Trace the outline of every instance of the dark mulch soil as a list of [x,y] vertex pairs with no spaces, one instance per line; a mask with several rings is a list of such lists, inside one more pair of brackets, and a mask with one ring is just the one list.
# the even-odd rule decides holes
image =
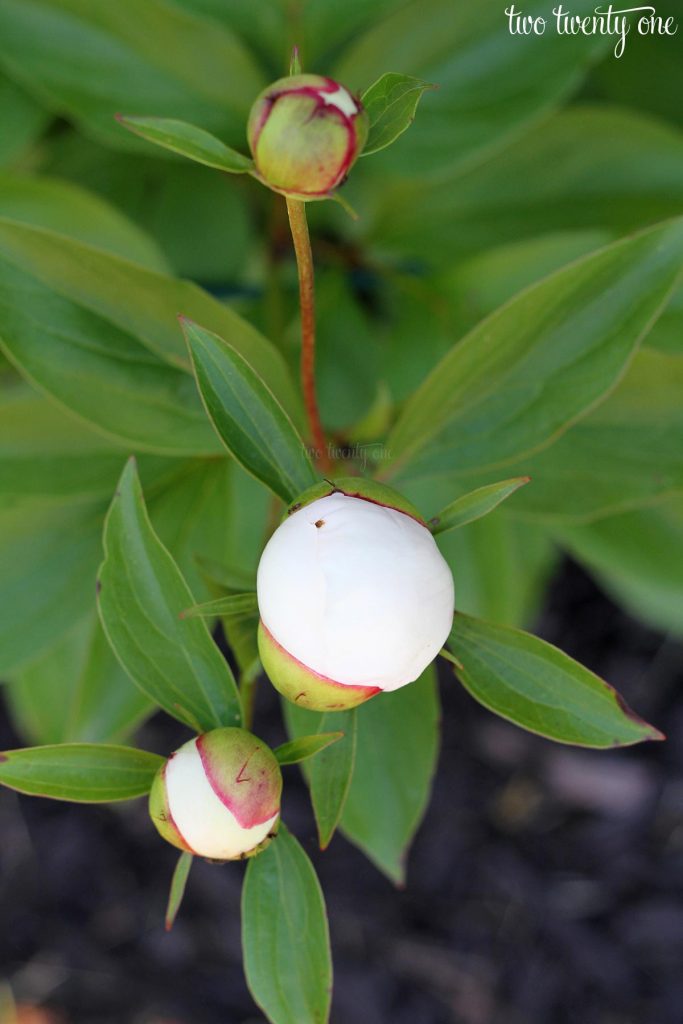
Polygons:
[[[676,1024],[683,1022],[683,701],[680,694],[683,648],[636,623],[612,605],[574,565],[566,565],[553,587],[538,631],[617,684],[631,704],[668,733],[669,742],[602,754],[555,746],[506,725],[476,705],[445,672],[443,684],[444,740],[434,797],[410,858],[407,889],[398,893],[355,849],[338,837],[326,855],[316,854],[313,822],[296,768],[287,770],[286,816],[319,868],[330,911],[336,979],[333,1021],[337,1024]],[[168,937],[161,925],[175,853],[156,839],[142,801],[115,809],[81,808],[5,794],[0,798],[0,970],[20,1001],[52,1008],[61,1024],[256,1024],[259,1020],[242,978],[239,932],[240,866],[195,865],[178,923]],[[180,727],[159,715],[145,728],[140,743],[163,753],[185,738]],[[277,704],[269,686],[259,695],[259,731],[269,740],[281,737]],[[0,750],[19,743],[4,715],[0,719]]]

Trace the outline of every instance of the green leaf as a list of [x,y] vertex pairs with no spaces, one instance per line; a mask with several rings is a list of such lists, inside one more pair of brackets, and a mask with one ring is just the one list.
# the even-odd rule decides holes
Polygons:
[[200,565],[207,559],[212,565],[230,563],[238,567],[241,574],[248,575],[239,592],[255,589],[255,567],[262,550],[268,519],[269,492],[251,477],[235,462],[227,458],[176,461],[177,475],[166,487],[150,489],[147,483],[150,474],[144,462],[139,465],[147,470],[147,475],[141,474],[148,498],[150,515],[161,541],[172,553],[191,590],[198,597],[211,598],[215,594]]
[[394,460],[384,475],[404,479],[443,475],[453,477],[498,466],[546,445],[594,405],[616,384],[637,346],[668,299],[679,278],[683,256],[683,221],[678,220],[660,225],[587,256],[518,295],[471,332],[445,356],[407,404],[386,444]]
[[[356,89],[375,78],[378,68],[393,67],[441,86],[425,106],[406,140],[377,164],[376,174],[385,185],[388,172],[418,181],[427,177],[442,177],[457,167],[472,163],[487,151],[521,133],[522,129],[558,105],[580,82],[587,64],[605,44],[594,37],[548,34],[541,40],[533,36],[511,35],[499,0],[454,5],[448,0],[412,0],[390,6],[363,31],[349,34],[350,43],[332,69],[332,77]],[[580,0],[571,7],[574,14],[593,14],[593,0]],[[551,0],[534,4],[534,13],[551,18]]]
[[92,604],[96,573],[101,551],[101,527],[104,505],[84,503],[75,506],[17,507],[0,510],[0,674],[5,677],[13,676],[16,670],[56,643],[62,634],[84,617]]
[[226,283],[241,279],[247,250],[251,247],[253,223],[243,187],[234,187],[212,169],[190,161],[162,160],[142,154],[117,153],[73,133],[51,137],[45,163],[45,172],[80,184],[112,203],[155,241],[175,275],[224,290]]
[[145,117],[129,117],[117,114],[117,119],[122,126],[148,141],[186,157],[191,160],[216,169],[231,173],[248,173],[255,167],[253,161],[227,146],[209,132],[189,123],[169,118]]
[[475,699],[497,714],[530,731],[559,742],[589,747],[604,748],[630,745],[646,740],[664,739],[662,734],[637,716],[611,686],[557,648],[530,634],[456,613],[454,625],[448,643],[456,661],[456,673],[460,681]]
[[283,711],[289,734],[297,741],[312,734],[327,735],[334,727],[343,733],[343,739],[324,750],[311,764],[307,764],[304,771],[309,787],[318,833],[320,849],[326,849],[334,835],[344,808],[353,775],[357,748],[357,721],[356,710],[320,714],[302,709],[289,702],[283,701]]
[[202,408],[190,375],[151,353],[131,335],[52,292],[48,288],[0,259],[0,348],[29,382],[110,438],[136,448],[166,455],[215,454],[220,450]]
[[458,498],[441,511],[437,516],[430,520],[430,528],[435,535],[459,528],[485,516],[492,511],[516,491],[530,481],[530,477],[526,476],[510,479],[481,487]]
[[646,345],[660,351],[675,354],[683,355],[683,288],[679,288],[676,292],[646,339]]
[[[361,221],[375,245],[387,251],[420,258],[441,271],[451,259],[467,257],[494,247],[554,233],[601,230],[618,236],[680,214],[683,197],[683,136],[666,124],[624,109],[577,106],[544,120],[505,149],[426,188],[419,179],[391,184],[385,177],[372,193],[372,216]],[[422,111],[405,142],[417,146],[419,133],[448,90],[436,74],[430,77],[442,86]],[[383,158],[364,163],[374,174]],[[562,174],[548,174],[548,167],[562,168]],[[546,93],[541,85],[538,93],[543,100]],[[537,49],[546,50],[547,37]],[[401,141],[390,155],[397,154]],[[567,39],[557,40],[562,48]]]
[[628,372],[612,395],[593,412],[578,423],[548,449],[520,463],[533,477],[533,485],[514,502],[513,512],[551,523],[569,523],[589,520],[655,501],[683,487],[683,356],[644,349],[636,355]]
[[342,833],[362,850],[376,866],[398,885],[405,879],[405,864],[408,848],[426,810],[437,759],[439,740],[439,703],[434,669],[430,666],[417,681],[394,692],[379,695],[357,709],[358,732],[355,769],[341,821]]
[[413,122],[418,104],[424,92],[435,88],[435,86],[411,76],[394,73],[385,73],[360,96],[369,118],[369,132],[367,141],[360,156],[365,156],[380,151],[393,143]]
[[30,96],[3,75],[0,75],[0,123],[4,127],[0,139],[0,165],[8,165],[20,159],[27,148],[35,143],[44,130],[49,119],[48,113],[32,100]]
[[73,628],[52,647],[18,673],[5,689],[13,716],[24,736],[32,743],[47,744],[70,742],[118,742],[125,740],[150,712],[151,704],[126,675],[115,658],[94,613]]
[[[74,417],[61,411],[57,405],[22,384],[0,391],[0,507],[10,508],[21,503],[36,508],[51,503],[108,501],[120,474],[125,455],[115,444],[89,429]],[[148,486],[160,487],[179,470],[177,461],[145,455],[141,461],[144,478]]]
[[270,390],[244,358],[221,338],[196,324],[183,319],[183,328],[190,350],[200,392],[208,415],[224,445],[245,468],[287,503],[318,481],[303,443],[293,424]]
[[193,855],[184,850],[180,855],[173,873],[165,920],[165,930],[169,932],[172,928],[180,908],[184,895],[189,874],[193,861]]
[[251,613],[258,609],[256,593],[243,593],[220,598],[190,607],[181,613],[181,618],[212,618],[222,616],[242,615],[246,612]]
[[75,184],[57,179],[43,176],[16,175],[0,174],[0,217],[62,234],[72,239],[107,251],[124,259],[130,260],[155,271],[165,272],[168,268],[167,263],[157,245],[136,224],[108,202]]
[[164,762],[163,758],[155,754],[127,747],[101,744],[62,744],[0,752],[0,784],[26,794],[76,802],[101,803],[126,800],[145,795],[149,792],[154,776]]
[[299,415],[300,405],[283,358],[259,332],[238,315],[195,285],[147,269],[59,234],[0,218],[0,255],[15,267],[41,282],[50,293],[55,293],[75,306],[109,322],[159,358],[189,371],[189,358],[177,318],[179,310],[229,339],[230,343],[260,375],[286,408]]
[[327,1024],[331,997],[332,973],[327,917],[322,892],[313,866],[296,840],[281,823],[279,834],[264,851],[249,861],[242,894],[242,939],[246,979],[253,998],[272,1024]]
[[111,443],[89,430],[72,417],[65,414],[51,402],[24,386],[16,386],[0,394],[0,507],[9,507],[21,501],[36,502],[107,499],[121,471],[123,456]]
[[241,710],[236,685],[228,665],[217,650],[202,619],[181,619],[180,613],[195,602],[175,562],[154,533],[147,514],[134,462],[130,460],[125,469],[106,520],[104,535],[105,559],[99,571],[99,607],[102,624],[113,649],[124,668],[145,694],[172,715],[191,727],[206,731],[216,727],[241,724]]
[[633,615],[651,624],[654,628],[683,636],[683,499],[678,495],[655,507],[616,515],[586,525],[553,527],[553,534],[569,553],[596,577],[602,588]]
[[0,61],[10,76],[17,79],[56,113],[63,115],[87,132],[115,147],[130,147],[136,143],[118,129],[113,114],[123,109],[139,115],[152,108],[157,114],[188,120],[221,135],[241,137],[246,114],[253,99],[266,83],[260,68],[240,39],[228,28],[211,19],[205,19],[162,0],[147,0],[143,6],[133,0],[119,0],[115,5],[91,0],[4,0],[0,6],[0,37],[4,41]]
[[304,736],[280,745],[274,751],[276,758],[281,765],[289,765],[301,762],[315,756],[326,748],[342,739],[345,734],[342,730],[336,732],[322,733],[309,736]]

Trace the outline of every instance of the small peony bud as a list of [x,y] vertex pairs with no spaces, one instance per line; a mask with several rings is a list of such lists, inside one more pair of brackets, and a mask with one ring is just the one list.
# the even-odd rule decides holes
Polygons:
[[248,140],[259,177],[271,188],[290,197],[305,200],[324,198],[342,183],[367,140],[368,118],[360,102],[343,87],[331,79],[311,74],[300,74],[277,80],[261,93],[252,106],[247,127]]
[[292,702],[317,711],[352,708],[381,691],[393,691],[415,680],[439,652],[452,628],[454,605],[453,579],[450,570],[424,521],[412,505],[391,489],[367,480],[349,478],[313,487],[295,503],[266,546],[258,568],[257,587],[260,614],[259,649],[264,669],[276,688]]
[[190,740],[172,754],[156,775],[150,794],[150,814],[157,829],[164,839],[180,849],[211,859],[230,860],[252,855],[268,844],[279,817],[282,780],[279,764],[270,749],[254,735],[244,729],[227,727],[216,729]]

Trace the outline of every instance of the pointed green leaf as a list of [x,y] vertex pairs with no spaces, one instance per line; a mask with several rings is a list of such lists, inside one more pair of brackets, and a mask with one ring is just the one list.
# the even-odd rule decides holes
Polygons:
[[226,616],[241,615],[258,610],[257,598],[255,593],[243,593],[220,598],[190,607],[181,613],[181,618],[209,618]]
[[434,85],[410,76],[394,73],[385,73],[360,96],[369,118],[369,135],[360,156],[365,156],[380,151],[393,143],[413,122],[418,103],[425,91],[435,89]]
[[392,693],[380,694],[357,709],[358,733],[355,770],[341,820],[341,832],[363,851],[375,865],[398,885],[405,879],[405,862],[409,846],[425,812],[429,800],[439,747],[439,703],[434,669],[430,666],[417,681]]
[[118,122],[125,128],[148,141],[186,157],[191,160],[230,173],[246,173],[252,170],[254,166],[253,161],[227,146],[212,134],[192,124],[170,118],[140,117],[117,115]]
[[164,762],[163,758],[155,754],[127,747],[95,744],[63,744],[6,751],[0,754],[0,784],[26,794],[76,802],[101,803],[131,799],[148,793],[155,774]]
[[456,613],[454,626],[447,645],[454,655],[456,675],[468,691],[483,705],[503,717],[528,730],[557,741],[582,746],[602,748],[630,745],[646,740],[663,739],[662,734],[635,714],[611,686],[557,648],[528,633]]
[[192,322],[183,319],[183,328],[190,350],[199,389],[209,417],[225,446],[245,468],[287,503],[318,480],[302,440],[285,411],[260,377],[238,352],[220,337]]
[[180,908],[184,895],[189,874],[193,861],[193,855],[184,850],[180,855],[173,873],[165,919],[165,930],[169,932],[172,928]]
[[395,461],[387,467],[386,475],[406,479],[445,475],[452,477],[495,467],[548,444],[600,400],[615,386],[639,343],[668,300],[680,276],[683,259],[683,220],[677,219],[618,242],[567,266],[519,295],[481,323],[445,356],[408,402],[386,444]]
[[289,702],[283,700],[283,711],[289,734],[298,742],[300,738],[314,735],[327,734],[335,728],[343,733],[342,739],[326,749],[303,769],[309,788],[321,849],[327,848],[339,823],[346,801],[353,776],[357,747],[357,709],[340,712],[319,713],[300,708]]
[[336,732],[322,733],[309,736],[303,736],[285,743],[275,748],[274,753],[280,765],[289,765],[301,762],[315,756],[326,748],[342,739],[345,734],[342,730]]
[[279,834],[264,851],[249,861],[242,892],[242,939],[246,979],[253,998],[272,1024],[327,1024],[331,998],[332,972],[328,927],[323,895],[312,864],[295,837],[281,823]]
[[462,496],[443,509],[437,516],[430,520],[430,527],[433,534],[440,534],[463,526],[487,515],[516,491],[529,482],[530,477],[523,476],[484,486]]
[[98,600],[102,624],[113,649],[126,671],[148,697],[185,724],[202,731],[241,723],[241,710],[236,685],[229,667],[211,638],[203,619],[181,619],[180,612],[196,603],[174,560],[158,539],[148,519],[134,460],[130,459],[125,468],[106,520],[104,534],[105,559],[99,571]]

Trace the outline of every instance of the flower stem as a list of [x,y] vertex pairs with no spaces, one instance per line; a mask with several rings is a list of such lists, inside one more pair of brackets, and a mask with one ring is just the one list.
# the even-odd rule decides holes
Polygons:
[[312,443],[316,451],[316,460],[323,474],[329,470],[329,459],[327,453],[325,437],[318,408],[315,385],[315,320],[314,297],[314,269],[304,202],[287,198],[287,209],[297,263],[299,283],[302,341],[300,370],[303,396],[309,424]]

